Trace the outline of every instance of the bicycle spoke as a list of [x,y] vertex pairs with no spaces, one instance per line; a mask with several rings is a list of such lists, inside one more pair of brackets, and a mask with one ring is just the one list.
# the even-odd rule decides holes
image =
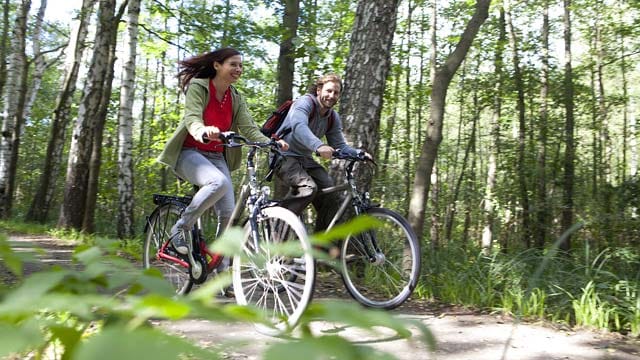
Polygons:
[[[278,329],[282,329],[295,325],[311,299],[315,277],[315,262],[308,251],[301,257],[292,257],[280,252],[285,243],[296,244],[301,250],[310,248],[304,229],[295,215],[286,209],[275,207],[264,208],[257,223],[257,233],[260,237],[257,241],[253,239],[250,224],[247,224],[244,250],[245,254],[234,258],[234,287],[238,304],[250,304],[262,309]],[[251,244],[258,243],[257,249]],[[244,271],[247,267],[253,270]]]
[[417,282],[419,271],[419,250],[417,239],[404,219],[399,215],[389,210],[378,208],[369,210],[369,214],[375,217],[383,224],[372,232],[362,234],[357,237],[349,238],[343,246],[343,256],[342,260],[344,269],[342,276],[348,291],[357,300],[367,306],[389,309],[396,307],[404,302],[410,295]]
[[[181,294],[186,293],[190,290],[192,285],[190,276],[187,268],[175,261],[170,259],[162,258],[159,255],[165,245],[169,241],[170,233],[170,229],[180,216],[181,210],[180,205],[172,203],[166,203],[159,206],[153,213],[149,220],[147,232],[143,246],[143,264],[144,268],[156,268],[162,273],[164,278],[174,287],[176,293]],[[176,257],[177,254],[166,253]]]

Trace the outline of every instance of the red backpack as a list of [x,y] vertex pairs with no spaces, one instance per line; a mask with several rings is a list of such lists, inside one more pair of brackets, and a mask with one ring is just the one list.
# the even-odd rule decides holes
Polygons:
[[[274,137],[278,138],[286,134],[292,130],[284,130],[279,137],[277,133],[280,128],[289,111],[290,108],[294,101],[292,100],[287,100],[280,105],[277,110],[273,111],[272,113],[262,126],[260,130],[265,136],[270,137]],[[331,110],[331,113],[328,119],[328,124],[327,131],[331,129],[333,125],[333,110]],[[309,120],[310,122],[314,115],[315,115],[316,107],[315,101],[312,100],[313,107],[312,111],[309,116]]]

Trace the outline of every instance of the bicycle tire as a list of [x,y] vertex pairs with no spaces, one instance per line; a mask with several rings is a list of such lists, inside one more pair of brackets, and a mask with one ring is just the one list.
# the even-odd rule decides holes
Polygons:
[[[163,259],[158,256],[160,250],[169,240],[172,226],[176,223],[185,207],[184,204],[177,202],[168,202],[158,206],[149,217],[143,247],[143,265],[145,269],[154,268],[158,269],[175,290],[177,295],[187,294],[191,289],[193,285],[188,268],[168,259]],[[169,246],[165,250],[166,254],[176,257],[180,256]]]
[[[342,279],[350,295],[357,301],[367,307],[383,309],[392,309],[398,307],[410,297],[418,282],[420,271],[420,246],[416,235],[405,218],[391,210],[383,208],[372,208],[365,212],[380,222],[380,226],[368,231],[347,238],[343,243],[341,249]],[[380,256],[376,259],[372,259],[362,244],[371,244],[367,240],[373,237],[376,241]]]
[[[311,246],[303,225],[295,214],[283,207],[269,207],[262,209],[257,225],[259,239],[258,252],[253,244],[253,237],[250,224],[246,223],[243,244],[243,253],[233,258],[233,286],[236,302],[240,305],[251,305],[264,311],[272,326],[256,325],[258,331],[271,335],[275,335],[295,327],[307,306],[311,301],[315,285],[315,261],[311,253]],[[299,253],[275,253],[269,245],[285,243],[294,244]]]

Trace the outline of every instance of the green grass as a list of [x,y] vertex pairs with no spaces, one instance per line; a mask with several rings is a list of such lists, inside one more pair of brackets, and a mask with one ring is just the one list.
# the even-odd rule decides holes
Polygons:
[[516,254],[495,253],[490,256],[479,255],[478,249],[445,248],[437,250],[424,259],[423,276],[416,291],[416,296],[439,301],[509,314],[522,319],[543,319],[578,326],[619,332],[636,336],[640,335],[640,257],[633,248],[606,249],[595,254],[586,246],[582,251],[565,254],[551,251],[543,252],[535,250],[522,251]]

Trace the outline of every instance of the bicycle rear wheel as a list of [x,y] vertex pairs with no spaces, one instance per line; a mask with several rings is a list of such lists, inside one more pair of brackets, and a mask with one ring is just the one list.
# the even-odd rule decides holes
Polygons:
[[[253,234],[250,222],[245,225],[245,233],[243,253],[233,258],[233,287],[237,303],[241,305],[252,305],[264,311],[272,323],[273,329],[258,325],[258,330],[271,334],[294,328],[311,300],[315,282],[315,261],[311,254],[311,247],[302,223],[291,211],[281,207],[269,207],[263,209],[257,221],[257,234]],[[286,249],[276,248],[278,244],[286,244]]]
[[185,294],[189,292],[193,285],[189,273],[188,267],[182,265],[176,261],[164,257],[165,254],[178,260],[179,255],[170,244],[168,244],[172,227],[180,217],[185,205],[175,202],[169,202],[161,205],[156,208],[148,220],[147,229],[143,247],[143,265],[145,269],[152,268],[158,269],[174,288],[177,294]]
[[417,237],[406,220],[400,215],[390,210],[382,208],[372,208],[367,211],[367,215],[371,216],[380,222],[380,226],[365,232],[349,237],[343,242],[341,250],[342,276],[343,281],[349,293],[355,300],[368,307],[384,309],[392,309],[400,305],[409,298],[417,284],[420,271],[420,249]]

